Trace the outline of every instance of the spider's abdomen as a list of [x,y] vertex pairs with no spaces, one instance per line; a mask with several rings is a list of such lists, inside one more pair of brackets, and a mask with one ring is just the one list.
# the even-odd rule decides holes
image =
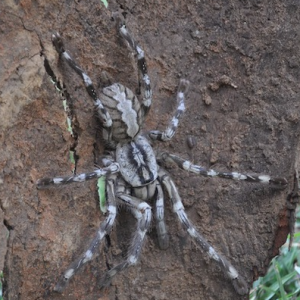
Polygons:
[[138,135],[135,139],[127,143],[123,144],[118,144],[116,151],[116,160],[120,166],[120,172],[125,180],[133,187],[138,187],[146,185],[154,181],[157,177],[157,165],[153,149],[146,138],[142,136]]
[[[131,140],[139,133],[141,124],[143,123],[143,118],[140,107],[140,104],[137,98],[130,89],[118,83],[116,83],[103,89],[103,91],[100,96],[100,98],[104,106],[108,111],[111,117],[113,122],[111,134],[111,138],[115,143]],[[107,139],[107,134],[104,130],[104,138]]]

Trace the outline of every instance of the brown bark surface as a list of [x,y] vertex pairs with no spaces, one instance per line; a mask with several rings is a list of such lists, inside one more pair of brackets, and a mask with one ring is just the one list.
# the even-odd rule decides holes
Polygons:
[[[166,218],[171,238],[171,247],[165,251],[159,249],[154,228],[149,234],[139,264],[117,276],[110,288],[100,291],[99,282],[108,266],[112,266],[124,259],[135,224],[133,217],[127,212],[120,212],[117,223],[110,237],[110,243],[104,242],[98,255],[72,280],[63,294],[55,294],[52,290],[59,276],[73,259],[84,250],[104,217],[99,208],[95,181],[56,189],[36,191],[35,181],[40,177],[71,174],[69,151],[74,146],[78,157],[77,173],[94,169],[94,161],[103,151],[97,122],[94,117],[93,106],[78,76],[60,64],[51,43],[51,33],[59,31],[76,61],[87,71],[98,88],[107,78],[126,85],[134,90],[137,86],[137,73],[135,61],[117,34],[110,12],[119,10],[125,14],[128,27],[145,51],[154,95],[152,110],[145,125],[146,129],[164,129],[175,108],[174,97],[179,78],[187,78],[192,82],[186,105],[187,109],[175,137],[168,144],[156,143],[157,147],[189,159],[197,164],[221,170],[262,173],[283,176],[292,181],[299,136],[299,59],[300,6],[297,1],[214,1],[179,0],[163,1],[108,0],[108,9],[99,1],[1,0],[0,5],[0,219],[0,269],[4,261],[5,299],[137,299],[141,300],[184,299],[248,299],[236,294],[229,280],[225,279],[223,273],[197,248],[180,226],[166,199]],[[199,230],[217,250],[230,260],[251,286],[253,280],[265,272],[271,258],[276,255],[288,232],[288,218],[286,200],[292,184],[284,190],[277,190],[262,185],[204,178],[170,167],[168,170],[177,184],[189,217]],[[64,84],[73,101],[73,118],[77,139],[72,138],[66,128],[66,117],[60,96],[51,82],[44,65],[46,58],[51,68]],[[196,140],[196,146],[190,150],[186,139],[191,136]]]

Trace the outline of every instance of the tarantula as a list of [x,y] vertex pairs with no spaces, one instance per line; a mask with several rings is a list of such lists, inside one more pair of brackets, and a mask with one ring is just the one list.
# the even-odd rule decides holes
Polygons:
[[173,137],[178,126],[179,121],[185,109],[184,101],[189,87],[189,81],[185,79],[180,80],[177,93],[177,111],[164,131],[153,130],[142,135],[141,128],[148,113],[152,102],[152,93],[144,52],[126,28],[124,21],[119,15],[114,15],[118,31],[128,45],[129,49],[135,53],[139,72],[139,84],[142,88],[143,94],[140,101],[130,89],[119,83],[115,83],[103,89],[98,97],[90,78],[72,58],[65,49],[62,39],[58,33],[52,35],[53,44],[60,58],[82,78],[87,92],[93,101],[103,129],[103,137],[108,150],[114,149],[103,160],[103,168],[99,168],[92,172],[64,177],[44,178],[37,181],[37,188],[39,189],[79,182],[102,177],[106,177],[106,202],[107,214],[105,220],[101,223],[96,235],[86,251],[70,264],[59,280],[54,289],[58,292],[62,292],[69,281],[83,265],[92,259],[105,235],[109,234],[113,226],[117,213],[117,207],[120,203],[130,209],[137,221],[137,227],[126,259],[108,271],[102,279],[101,286],[107,286],[115,275],[126,268],[136,264],[141,252],[145,236],[150,227],[152,218],[152,209],[149,203],[154,202],[155,210],[154,215],[160,249],[166,249],[170,243],[164,218],[164,190],[170,199],[175,213],[183,227],[206,254],[217,263],[231,281],[238,294],[246,294],[248,290],[247,283],[230,262],[217,252],[196,229],[186,214],[176,186],[168,174],[160,165],[166,162],[172,162],[184,170],[208,177],[216,176],[228,179],[265,183],[284,187],[287,182],[285,178],[277,178],[266,175],[257,175],[243,174],[236,172],[219,172],[196,165],[175,155],[164,152],[154,152],[149,140],[168,141]]

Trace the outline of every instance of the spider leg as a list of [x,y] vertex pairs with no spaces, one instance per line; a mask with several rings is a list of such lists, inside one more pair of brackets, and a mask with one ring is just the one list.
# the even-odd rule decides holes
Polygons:
[[85,85],[87,92],[94,102],[95,108],[102,124],[106,129],[106,131],[111,132],[112,120],[108,112],[104,107],[101,101],[98,97],[90,77],[84,72],[81,68],[73,59],[65,49],[64,45],[59,33],[52,34],[52,42],[54,46],[60,57],[62,57],[67,63],[82,79]]
[[137,220],[137,228],[132,241],[127,255],[127,259],[114,267],[107,272],[104,276],[101,281],[101,287],[105,287],[109,285],[113,277],[121,271],[131,266],[136,264],[141,252],[142,248],[145,238],[146,233],[150,226],[152,213],[151,208],[146,202],[143,202],[136,198],[132,196],[125,194],[118,194],[117,196],[120,201],[128,207],[130,208],[134,215]]
[[249,174],[245,174],[236,172],[224,172],[216,171],[211,169],[207,169],[201,166],[192,164],[191,162],[184,159],[175,155],[167,153],[168,152],[163,152],[158,154],[158,161],[168,162],[168,161],[176,163],[179,168],[204,176],[209,177],[219,177],[227,179],[238,180],[242,180],[250,182],[254,182],[268,184],[276,186],[282,188],[286,187],[287,183],[286,179],[282,177],[272,177],[268,175]]
[[161,132],[162,131],[154,130],[150,131],[149,135],[151,139],[155,140],[164,141],[168,141],[173,137],[175,133],[179,123],[179,119],[180,119],[185,109],[185,105],[184,103],[186,94],[188,90],[189,85],[189,81],[184,79],[181,79],[178,87],[177,96],[177,104],[178,104],[176,112],[165,131]]
[[148,74],[146,60],[144,55],[144,51],[142,49],[137,43],[133,37],[128,31],[123,18],[122,19],[119,13],[114,13],[113,16],[115,18],[118,30],[119,30],[120,34],[125,40],[128,44],[130,48],[134,51],[137,57],[137,63],[139,71],[139,86],[141,86],[140,77],[140,73],[142,76],[142,84],[144,92],[143,99],[141,105],[141,107],[144,113],[144,116],[146,116],[150,109],[152,101],[152,92],[150,79]]
[[114,162],[115,163],[112,163],[108,166],[104,168],[100,168],[92,172],[69,176],[63,177],[46,177],[38,180],[36,184],[37,188],[37,189],[41,189],[48,188],[52,186],[63,185],[76,182],[82,182],[93,179],[102,177],[103,176],[107,176],[111,174],[114,174],[119,172],[120,168],[118,163]]
[[87,250],[82,254],[74,261],[72,262],[60,278],[58,282],[54,288],[54,291],[62,293],[69,281],[79,270],[82,266],[92,259],[93,256],[96,251],[99,250],[99,245],[104,236],[110,233],[111,230],[114,223],[117,211],[116,208],[116,201],[114,191],[114,186],[116,175],[112,175],[107,178],[106,184],[107,198],[106,196],[107,215],[106,219],[101,223],[99,228],[95,237],[90,244]]
[[184,210],[184,207],[176,187],[174,183],[168,175],[160,169],[159,179],[162,183],[166,190],[171,200],[173,206],[173,210],[177,215],[182,225],[205,253],[218,264],[226,276],[230,278],[235,289],[237,293],[243,295],[248,292],[248,286],[243,277],[239,275],[238,271],[233,267],[229,261],[219,254],[216,251],[196,229],[187,216]]
[[163,191],[159,182],[157,180],[156,191],[156,203],[155,201],[156,209],[155,214],[156,224],[156,228],[158,237],[159,247],[162,249],[167,249],[169,245],[169,236],[167,232],[166,225],[164,219],[164,198]]

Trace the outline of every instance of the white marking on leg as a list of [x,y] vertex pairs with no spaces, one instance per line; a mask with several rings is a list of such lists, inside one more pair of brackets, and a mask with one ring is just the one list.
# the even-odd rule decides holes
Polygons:
[[232,172],[231,174],[233,178],[234,179],[239,180],[243,180],[247,179],[247,176],[244,175],[240,173],[236,172]]
[[149,107],[151,106],[152,101],[150,97],[151,97],[151,93],[147,92],[145,92],[145,96],[147,100],[144,100],[143,102],[144,106]]
[[146,73],[143,77],[143,82],[144,80],[145,84],[150,85],[150,79],[148,75]]
[[266,175],[262,175],[258,176],[259,180],[263,182],[268,183],[270,180],[270,176]]
[[132,255],[128,258],[128,262],[133,265],[136,264],[137,260],[137,257],[133,255]]
[[183,204],[179,201],[175,203],[174,203],[173,207],[173,211],[176,213],[181,210],[184,210],[184,208]]
[[142,240],[144,239],[146,232],[147,231],[138,230],[138,233]]
[[171,123],[174,127],[178,127],[179,120],[177,119],[179,118],[173,117],[171,121]]
[[239,276],[238,272],[237,271],[234,267],[230,266],[229,269],[229,270],[228,274],[230,278],[235,279]]
[[70,269],[66,271],[64,275],[65,280],[66,279],[70,279],[74,274],[74,269]]
[[213,177],[218,175],[219,174],[215,171],[211,169],[207,171],[207,175]]
[[193,228],[188,228],[187,230],[190,235],[195,238],[197,235],[197,234],[196,230],[192,227]]
[[103,240],[102,239],[106,233],[106,232],[99,230],[101,231],[98,231],[99,240]]
[[82,262],[83,264],[92,259],[93,254],[91,250],[87,250],[84,256],[84,258]]
[[182,165],[183,169],[189,171],[192,164],[188,161],[184,161]]
[[60,184],[63,180],[63,178],[59,177],[55,177],[57,178],[53,178],[53,183],[56,184]]
[[137,60],[144,58],[144,51],[138,46],[137,45],[136,50],[138,54],[137,58],[139,59]]
[[164,202],[163,198],[158,198],[156,201],[156,206],[159,207],[163,207]]
[[143,215],[139,210],[135,209],[133,209],[132,212],[134,216],[137,220],[141,219],[143,216]]
[[99,108],[103,109],[104,108],[103,105],[99,99],[97,99],[95,103],[95,105],[98,109]]
[[78,176],[74,177],[73,181],[80,182],[85,181],[86,177],[86,174],[82,173],[84,174],[79,174]]
[[116,207],[112,205],[109,205],[107,209],[108,210],[110,214],[116,215]]
[[65,59],[73,61],[72,60],[72,59],[69,54],[65,51],[64,51],[62,55],[63,55]]
[[98,170],[95,170],[96,175],[97,173],[97,177],[101,177],[101,176],[105,175],[106,171],[105,173],[102,169],[97,169]]
[[218,254],[217,253],[214,249],[214,248],[210,246],[209,249],[208,253],[209,257],[210,257],[215,260],[218,261],[220,260],[218,259],[220,259]]
[[137,206],[138,210],[145,211],[143,210],[151,209],[151,208],[146,202],[142,202]]
[[82,74],[85,85],[88,86],[92,85],[92,82],[89,76],[83,72]]

